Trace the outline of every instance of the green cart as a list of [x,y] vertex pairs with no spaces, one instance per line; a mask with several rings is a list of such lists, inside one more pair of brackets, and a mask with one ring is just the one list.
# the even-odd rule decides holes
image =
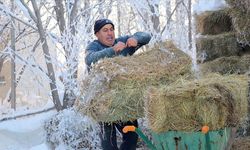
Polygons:
[[172,131],[168,131],[164,133],[157,134],[157,133],[152,132],[153,142],[152,142],[144,135],[140,129],[133,126],[126,126],[123,131],[123,132],[127,132],[132,131],[136,132],[139,136],[146,144],[150,149],[155,150],[223,150],[228,149],[229,143],[228,145],[231,136],[231,132],[232,132],[231,128],[226,128],[221,130],[209,131],[205,134],[201,132],[194,132]]

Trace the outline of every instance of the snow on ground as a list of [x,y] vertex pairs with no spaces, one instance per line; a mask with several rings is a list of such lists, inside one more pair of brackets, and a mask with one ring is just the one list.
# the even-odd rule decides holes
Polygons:
[[49,150],[49,147],[46,145],[45,132],[43,128],[43,122],[50,117],[56,113],[55,109],[54,111],[50,111],[48,112],[30,116],[28,117],[19,118],[15,120],[12,120],[0,122],[0,150]]

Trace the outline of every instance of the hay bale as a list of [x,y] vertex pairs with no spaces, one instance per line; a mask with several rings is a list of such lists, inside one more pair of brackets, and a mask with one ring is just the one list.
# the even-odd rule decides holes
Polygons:
[[239,42],[245,45],[250,45],[250,1],[248,0],[226,0],[226,2],[230,5],[231,11],[230,9],[230,14],[232,18],[233,22],[233,26],[236,31],[237,34],[236,35]]
[[226,56],[231,56],[238,55],[240,48],[237,43],[237,41],[234,33],[227,33],[223,34],[215,35],[201,36],[201,37],[197,39],[196,43],[197,55],[197,62],[200,63],[213,60],[219,57]]
[[243,55],[242,57],[238,56],[224,57],[218,58],[212,61],[204,63],[205,64],[200,64],[199,68],[201,72],[201,74],[205,75],[205,74],[213,72],[215,73],[226,74],[244,74],[250,71],[250,55]]
[[234,141],[231,149],[234,150],[249,150],[250,148],[250,137],[246,136],[248,137],[244,137],[236,138],[235,141]]
[[213,11],[209,11],[203,12],[203,13],[196,16],[196,32],[201,34],[204,35],[215,35],[223,33],[232,31],[232,21],[227,8],[222,10]]
[[212,74],[202,79],[191,81],[184,81],[172,84],[168,86],[164,85],[162,87],[150,88],[145,95],[145,113],[150,129],[157,133],[173,130],[184,131],[200,131],[202,126],[207,125],[213,130],[221,129],[228,126],[235,126],[245,119],[247,115],[247,101],[248,87],[247,76],[239,75],[222,76],[217,74]]
[[159,47],[134,56],[128,57],[117,57],[103,60],[103,61],[93,66],[93,68],[86,80],[83,81],[82,86],[82,98],[78,108],[80,112],[93,118],[94,120],[103,122],[126,121],[136,119],[144,116],[143,109],[144,104],[143,99],[143,92],[148,85],[152,85],[167,84],[186,74],[190,74],[191,70],[191,59],[184,53],[178,49],[173,47],[173,45],[167,46],[163,44]]

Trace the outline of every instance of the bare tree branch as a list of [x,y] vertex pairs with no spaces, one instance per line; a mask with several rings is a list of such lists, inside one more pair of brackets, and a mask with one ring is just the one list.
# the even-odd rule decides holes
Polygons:
[[174,9],[171,14],[170,14],[168,19],[167,22],[163,28],[161,32],[161,35],[165,30],[166,28],[169,24],[171,20],[173,15],[176,11],[178,7],[182,2],[183,4],[183,0],[181,1],[180,1],[176,4]]
[[33,20],[36,24],[37,22],[37,18],[36,18],[31,10],[23,0],[20,0],[20,1],[25,8],[27,9],[30,16]]
[[106,18],[108,18],[111,13],[112,10],[113,0],[110,0],[109,5],[108,3],[108,7],[106,13]]
[[[26,63],[25,65],[22,65],[24,66],[20,69],[22,70],[20,71],[16,80],[16,86],[18,86],[19,82],[21,79],[22,75],[24,72],[27,65]],[[40,40],[41,39],[38,39],[34,46],[35,47],[33,47],[31,52],[34,53],[39,44]],[[30,57],[29,57],[27,58],[25,59],[28,60],[29,60]]]
[[9,20],[8,22],[4,24],[2,29],[0,31],[0,35],[2,35],[4,30],[6,29],[10,22]]
[[50,107],[52,108],[48,108],[40,111],[24,114],[11,117],[1,118],[0,121],[1,122],[15,119],[29,116],[39,114],[50,111],[55,109],[55,107]]
[[[100,16],[100,18],[104,18],[104,14],[103,5],[99,5],[98,7],[98,11]],[[103,2],[104,3],[106,1],[100,0],[97,1],[101,4]]]
[[[20,56],[11,49],[11,53],[18,59],[24,63],[24,65],[20,73],[18,74],[20,75],[17,80],[16,83],[16,87],[17,87],[19,82],[21,78],[21,73],[22,75],[24,71],[26,67],[26,66],[30,66],[36,68],[37,68],[42,72],[46,74],[46,76],[48,76],[50,75],[46,73],[40,66],[31,64],[26,60],[28,59],[25,59]],[[9,102],[11,100],[11,96],[9,92],[6,97],[6,98],[8,97],[7,101]],[[5,54],[6,58],[8,55],[9,54]],[[33,50],[35,51],[35,46]],[[36,46],[38,46],[37,44]],[[9,49],[8,47],[7,49]]]
[[4,10],[1,8],[0,7],[0,11],[4,12],[7,16],[8,15],[18,21],[34,29],[35,30],[36,30],[38,29],[31,24],[24,21],[20,18],[16,17],[13,13],[9,13]]

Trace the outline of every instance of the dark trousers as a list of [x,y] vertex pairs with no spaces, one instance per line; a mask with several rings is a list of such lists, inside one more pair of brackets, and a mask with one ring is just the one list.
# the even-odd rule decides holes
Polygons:
[[100,133],[101,142],[103,150],[118,150],[117,142],[116,137],[116,128],[122,135],[122,143],[120,147],[120,150],[136,150],[136,146],[138,138],[138,135],[134,132],[123,133],[122,130],[126,125],[133,125],[136,127],[138,127],[138,123],[136,119],[135,121],[124,122],[118,123],[100,123],[101,129],[101,135]]

